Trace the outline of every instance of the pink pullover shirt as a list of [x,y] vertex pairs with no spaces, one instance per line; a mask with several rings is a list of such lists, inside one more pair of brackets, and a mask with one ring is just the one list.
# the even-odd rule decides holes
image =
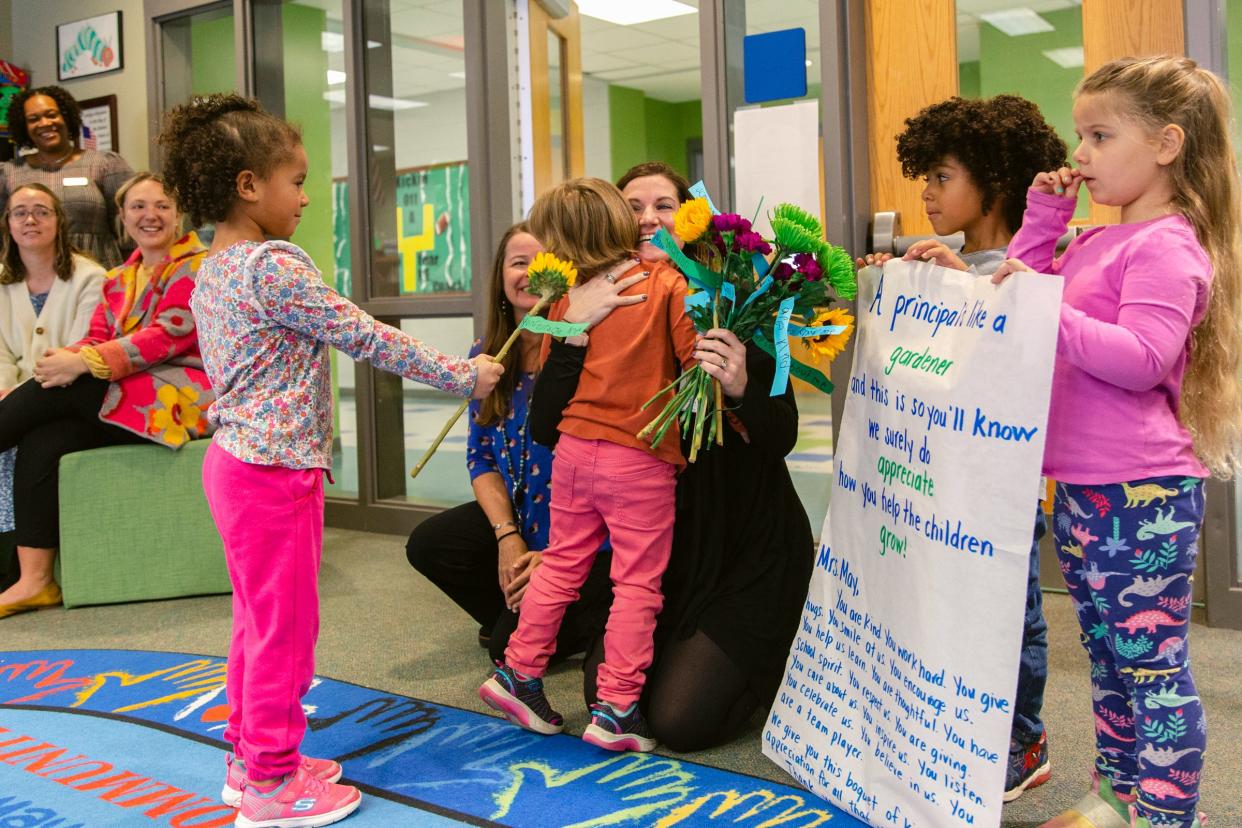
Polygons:
[[1022,226],[1007,251],[1036,271],[1061,275],[1065,278],[1043,471],[1055,480],[1077,484],[1105,484],[1176,475],[1206,477],[1210,473],[1193,452],[1191,435],[1178,419],[1182,381],[1188,356],[1190,332],[1206,315],[1213,269],[1189,221],[1177,214],[1141,222],[1092,228],[1075,238],[1059,259],[1054,259],[1056,240],[1065,232],[1075,207],[1074,200],[1030,190]]

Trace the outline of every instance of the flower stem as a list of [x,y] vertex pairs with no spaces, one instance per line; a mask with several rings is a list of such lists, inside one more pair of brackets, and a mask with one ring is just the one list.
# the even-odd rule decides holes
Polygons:
[[[432,443],[411,472],[411,477],[416,478],[432,457],[448,433],[468,407],[471,398],[467,397],[458,407],[442,428]],[[497,355],[491,358],[495,362],[501,362],[521,333],[522,329],[519,325],[511,334]],[[551,293],[544,293],[536,305],[528,312],[528,316],[535,316],[547,306],[554,297]]]

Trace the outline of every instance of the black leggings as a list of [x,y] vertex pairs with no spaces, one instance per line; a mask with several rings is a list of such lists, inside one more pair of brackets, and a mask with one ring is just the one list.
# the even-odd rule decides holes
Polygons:
[[146,443],[145,438],[100,420],[99,413],[110,382],[86,374],[67,387],[44,389],[32,379],[18,386],[0,402],[0,452],[17,446],[13,491],[16,545],[25,547],[54,548],[59,547],[58,466],[61,457],[70,453],[109,445]]
[[[508,610],[498,581],[498,545],[489,520],[476,500],[429,517],[412,531],[407,544],[407,557],[411,565],[471,616],[489,636],[488,649],[492,661],[502,661],[509,637],[516,628],[518,614]],[[554,661],[585,651],[605,625],[611,600],[611,584],[609,579],[610,553],[601,552],[596,558],[577,601],[568,608],[558,635]]]
[[[750,687],[745,675],[717,644],[701,630],[696,630],[690,637],[672,642],[657,652],[657,659],[650,670],[641,702],[645,716],[654,736],[666,747],[677,752],[694,752],[727,743],[741,733],[760,704],[760,699]],[[584,695],[588,703],[596,701],[596,677],[599,664],[603,661],[603,636],[593,644],[584,663]]]

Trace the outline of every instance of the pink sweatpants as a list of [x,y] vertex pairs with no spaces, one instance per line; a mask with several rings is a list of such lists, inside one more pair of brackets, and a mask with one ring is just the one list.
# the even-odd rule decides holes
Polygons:
[[612,549],[611,577],[614,596],[604,638],[605,658],[597,674],[598,698],[624,709],[639,698],[652,657],[655,620],[664,602],[660,584],[670,556],[675,508],[675,467],[635,448],[561,434],[553,462],[550,539],[521,604],[519,623],[506,648],[506,664],[529,676],[543,676],[566,608],[576,600],[604,537],[610,537]]
[[203,471],[204,487],[210,510],[222,538],[233,590],[233,629],[228,658],[226,690],[230,711],[224,737],[246,764],[249,778],[259,780],[278,777],[296,770],[307,720],[300,701],[309,688],[314,674],[314,651],[319,625],[317,580],[321,556],[324,502],[323,473],[318,469],[299,470],[245,463],[213,444],[206,454]]

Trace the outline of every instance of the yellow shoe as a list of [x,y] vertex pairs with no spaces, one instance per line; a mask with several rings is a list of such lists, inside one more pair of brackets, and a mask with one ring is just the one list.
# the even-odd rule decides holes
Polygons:
[[25,612],[45,609],[62,605],[62,591],[58,584],[53,581],[42,590],[34,596],[28,599],[11,603],[0,605],[0,619]]
[[1075,806],[1041,825],[1040,828],[1130,828],[1128,801],[1120,798],[1112,789],[1109,780],[1095,776],[1092,788]]

